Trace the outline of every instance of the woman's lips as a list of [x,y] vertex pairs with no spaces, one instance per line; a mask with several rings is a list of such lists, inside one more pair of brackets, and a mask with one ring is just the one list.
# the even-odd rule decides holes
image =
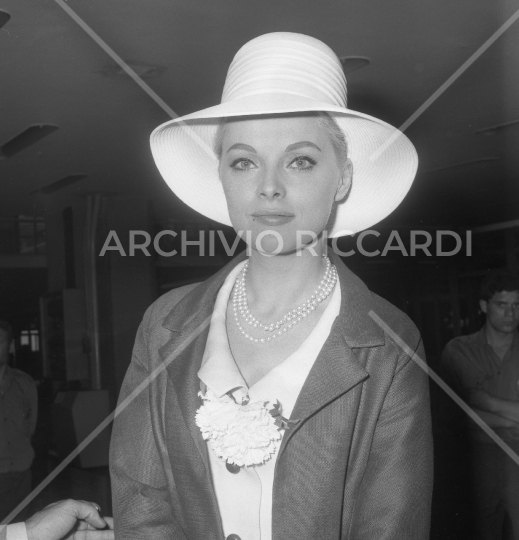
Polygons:
[[258,222],[264,225],[277,226],[285,224],[291,221],[295,216],[291,214],[283,214],[267,213],[265,214],[252,214],[253,219]]

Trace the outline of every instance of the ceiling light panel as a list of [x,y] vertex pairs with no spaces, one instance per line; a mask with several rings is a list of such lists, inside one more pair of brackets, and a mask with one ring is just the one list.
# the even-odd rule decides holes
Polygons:
[[32,193],[42,193],[47,195],[69,186],[87,177],[87,175],[81,174],[77,174],[75,175],[69,175],[61,179],[46,185],[36,190],[32,191]]
[[10,20],[11,16],[8,12],[1,10],[0,11],[0,28],[1,28]]
[[30,126],[7,142],[0,146],[0,159],[4,159],[8,158],[34,144],[58,129],[59,126],[47,124],[36,125]]
[[497,131],[506,128],[519,124],[519,119],[515,119],[510,121],[483,128],[479,129],[474,132],[477,134],[493,134]]
[[426,170],[424,173],[428,173],[440,171],[471,165],[490,162],[497,161],[501,160],[501,158],[496,156],[488,156],[466,161],[456,163]]
[[370,59],[366,57],[356,56],[343,56],[338,59],[340,60],[345,74],[348,74],[352,72],[365,67],[370,64]]

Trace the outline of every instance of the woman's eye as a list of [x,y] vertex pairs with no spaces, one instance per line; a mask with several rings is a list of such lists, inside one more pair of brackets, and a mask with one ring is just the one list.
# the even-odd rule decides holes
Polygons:
[[250,159],[246,158],[238,158],[231,163],[231,168],[236,170],[243,171],[248,171],[252,169],[256,168],[256,166]]
[[305,156],[298,156],[291,161],[289,165],[290,168],[301,170],[311,170],[316,163],[316,161],[309,157]]

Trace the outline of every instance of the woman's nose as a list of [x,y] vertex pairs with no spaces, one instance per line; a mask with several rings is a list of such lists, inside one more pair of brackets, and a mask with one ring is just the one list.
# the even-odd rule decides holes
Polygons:
[[274,170],[267,170],[260,180],[258,187],[258,196],[268,199],[273,199],[280,198],[284,197],[285,193],[285,189],[282,180],[278,171]]

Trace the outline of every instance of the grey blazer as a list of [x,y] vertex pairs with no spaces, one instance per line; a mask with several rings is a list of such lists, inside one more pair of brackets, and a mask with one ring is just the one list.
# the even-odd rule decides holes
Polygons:
[[[291,417],[300,421],[284,434],[276,464],[273,497],[273,540],[426,540],[429,536],[430,504],[432,488],[432,446],[427,375],[368,315],[372,310],[392,328],[418,356],[424,358],[419,333],[406,315],[370,291],[334,254],[330,255],[339,272],[342,300],[341,311],[301,391]],[[198,371],[205,345],[209,323],[217,292],[231,268],[244,258],[243,254],[203,284],[177,289],[163,296],[148,309],[138,332],[132,358],[118,402],[126,406],[115,419],[110,455],[116,540],[225,540],[210,474],[206,444],[194,422],[195,412],[200,405]]]

